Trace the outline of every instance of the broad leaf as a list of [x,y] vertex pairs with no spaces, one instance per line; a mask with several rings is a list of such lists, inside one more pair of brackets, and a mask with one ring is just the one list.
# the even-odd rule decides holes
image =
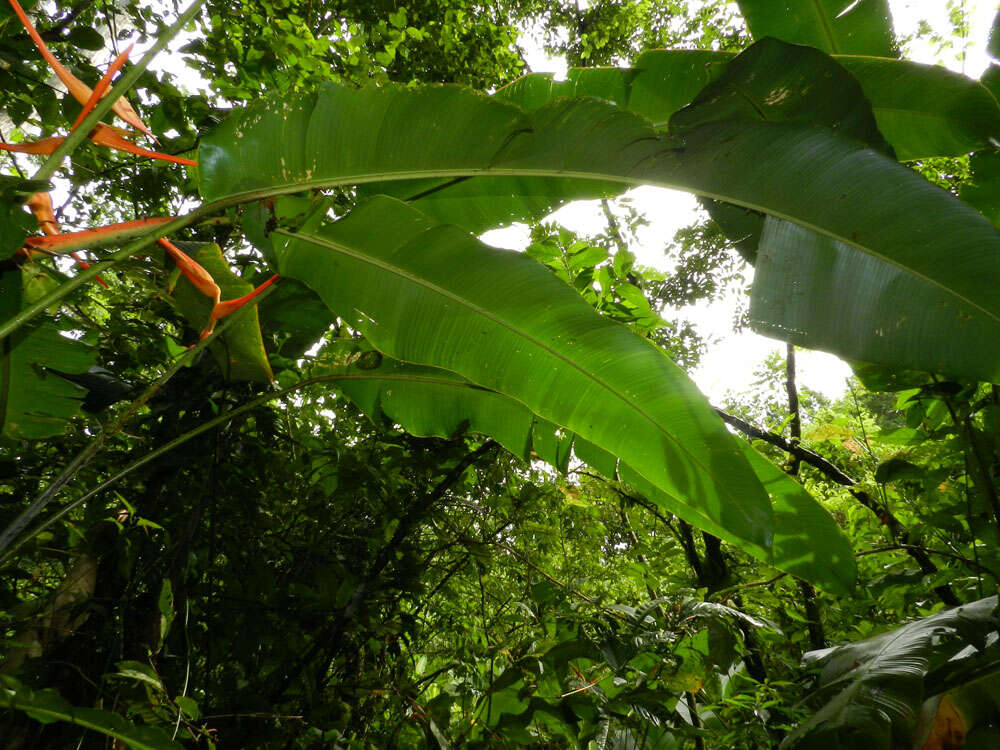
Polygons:
[[744,453],[771,498],[774,520],[774,536],[769,558],[758,549],[741,542],[725,529],[704,518],[697,519],[683,512],[676,498],[665,495],[640,477],[626,465],[619,465],[619,472],[623,480],[658,505],[725,541],[740,547],[754,557],[781,570],[811,582],[829,594],[849,594],[854,588],[856,580],[856,567],[850,543],[829,513],[797,482],[775,466],[745,441],[740,441]]
[[[985,84],[944,68],[897,59],[856,55],[834,55],[831,59],[856,79],[871,106],[879,130],[901,161],[940,156],[959,156],[988,147],[990,138],[1000,136],[1000,106]],[[601,69],[603,81],[589,75],[589,69],[570,69],[567,82],[553,82],[551,74],[532,73],[499,90],[496,96],[529,110],[536,109],[559,97],[592,96],[606,99],[650,119],[656,127],[665,127],[671,116],[694,99],[703,87],[718,79],[737,56],[732,53],[702,51],[659,50],[642,53],[631,69]],[[762,44],[775,44],[775,40],[764,39],[741,53],[740,58]],[[793,75],[801,60],[790,59],[787,73]],[[610,86],[606,79],[614,74],[621,85]],[[823,79],[805,80],[809,90]],[[768,84],[768,77],[763,77],[759,83]]]
[[0,706],[23,712],[42,724],[58,721],[68,722],[99,733],[124,743],[135,750],[180,750],[182,746],[157,727],[133,725],[116,713],[98,709],[72,706],[54,690],[33,691],[7,675],[0,679]]
[[27,180],[9,175],[0,175],[0,261],[9,258],[20,250],[26,237],[36,229],[36,222],[23,206],[24,202],[31,193],[49,189],[48,183]]
[[850,644],[807,654],[804,660],[807,666],[822,667],[816,695],[827,701],[820,710],[805,722],[782,743],[782,748],[845,748],[854,747],[889,748],[893,737],[903,740],[909,736],[924,698],[924,680],[930,671],[944,664],[961,652],[971,655],[977,649],[966,649],[971,643],[983,647],[985,635],[998,629],[997,597],[993,596],[909,623],[886,633]]
[[[270,383],[273,377],[262,340],[258,311],[251,309],[243,313],[237,321],[212,342],[210,349],[224,376],[231,380],[247,380]],[[217,244],[178,242],[177,247],[190,256],[210,273],[221,290],[222,301],[235,299],[251,292],[254,286],[234,274]],[[196,331],[202,330],[208,321],[214,303],[194,287],[185,277],[181,276],[174,290],[174,298],[181,312]]]
[[664,127],[674,113],[691,102],[702,89],[719,77],[734,58],[733,53],[701,50],[656,50],[642,53],[631,68],[571,68],[565,81],[554,81],[551,73],[531,73],[498,90],[495,97],[516,104],[524,110],[535,110],[556,99],[589,96],[607,100],[646,117],[657,127]]
[[981,83],[940,66],[925,65],[909,61],[860,56],[836,56],[835,60],[857,79],[872,105],[879,129],[894,149],[899,160],[906,161],[938,156],[961,156],[988,146],[991,138],[1000,137],[1000,107],[991,92]]
[[960,195],[962,200],[973,206],[996,226],[1000,227],[1000,154],[995,151],[985,151],[973,155],[970,160],[971,179],[960,187]]
[[[79,414],[86,391],[51,372],[46,368],[53,368],[67,374],[85,373],[95,362],[95,351],[91,346],[65,335],[59,323],[43,320],[23,327],[2,342],[0,353],[0,437],[20,439],[39,439],[63,433],[69,419]],[[20,311],[33,286],[47,281],[29,264],[21,269],[7,270],[0,274],[0,319],[7,319]]]
[[[503,176],[490,185],[497,188],[506,178],[573,177],[684,189],[790,220],[895,266],[915,283],[934,285],[987,326],[1000,326],[1000,301],[994,291],[1000,276],[1000,237],[985,219],[921,177],[872,151],[818,129],[776,123],[728,122],[707,124],[678,139],[658,134],[636,116],[596,100],[557,101],[531,113],[453,86],[412,90],[396,87],[351,90],[330,85],[300,100],[262,104],[233,119],[201,143],[201,188],[207,199],[227,203],[318,187],[376,181],[421,205],[428,194],[427,179],[437,180],[437,199],[456,189],[475,192],[476,175]],[[961,373],[962,362],[943,362],[942,370]],[[390,181],[420,179],[419,191],[406,181],[394,187]],[[890,353],[878,359],[892,363]]]
[[796,123],[826,127],[839,135],[862,142],[891,156],[892,151],[879,132],[870,102],[866,98],[858,81],[831,57],[815,49],[765,38],[748,48],[733,59],[719,78],[705,87],[692,102],[669,118],[670,133],[684,134],[706,123],[729,120],[747,120]]
[[329,379],[374,421],[382,413],[414,435],[450,438],[468,431],[490,435],[513,453],[527,459],[535,456],[559,468],[568,460],[567,442],[577,457],[612,481],[620,474],[657,505],[695,525],[717,535],[765,563],[809,581],[830,594],[848,594],[854,587],[855,569],[851,546],[831,516],[796,482],[742,440],[738,443],[771,498],[775,529],[773,547],[767,549],[740,539],[682,500],[658,490],[636,472],[576,434],[555,431],[553,424],[540,420],[525,405],[494,391],[478,386],[456,374],[436,368],[406,364],[357,347],[340,345],[323,350],[309,376]]
[[337,315],[362,332],[377,349],[396,359],[443,368],[521,402],[535,413],[627,461],[654,485],[679,498],[738,537],[766,548],[770,546],[770,503],[734,441],[682,370],[649,342],[599,315],[575,292],[534,261],[518,253],[487,247],[456,227],[437,223],[402,203],[385,197],[372,199],[341,220],[310,234],[272,234],[286,238],[287,246],[277,249],[282,274],[301,280],[314,289]]
[[[1000,359],[980,353],[981,343],[1000,343],[1000,327],[936,285],[914,277],[881,259],[856,253],[852,247],[794,224],[770,216],[764,223],[758,247],[751,319],[759,331],[797,344],[832,351],[858,360],[887,363],[939,372],[953,371],[987,380],[1000,374]],[[855,80],[828,56],[811,49],[764,39],[738,56],[720,77],[671,118],[671,131],[683,132],[711,120],[750,120],[800,122],[828,127],[880,150],[889,150],[876,126],[870,105]],[[746,214],[737,208],[716,203],[715,212],[731,236],[749,223],[736,221]],[[854,294],[859,298],[850,304],[842,304]],[[988,353],[999,349],[995,346],[986,346]]]
[[[927,275],[994,307],[977,270],[991,277],[998,238],[989,226],[940,189],[873,153],[824,133],[791,126],[761,123],[720,123],[703,126],[680,141],[658,135],[629,114],[595,101],[558,102],[528,114],[456,87],[436,87],[415,91],[392,87],[351,90],[328,85],[320,94],[234,118],[202,144],[202,190],[207,199],[229,202],[305,189],[391,178],[406,180],[432,173],[472,176],[491,172],[529,175],[560,174],[692,190],[794,220]],[[446,130],[437,125],[440,117],[453,123]],[[285,140],[283,149],[267,146]]]
[[262,299],[258,307],[264,334],[277,340],[273,354],[288,359],[295,359],[302,356],[334,324],[335,319],[329,309],[311,289],[291,279],[287,279],[275,288],[274,292]]
[[963,298],[929,279],[922,279],[896,265],[856,251],[853,247],[793,224],[767,218],[758,251],[750,313],[751,324],[757,331],[795,344],[828,351],[857,360],[940,373],[961,375],[985,381],[1000,380],[1000,329],[994,316],[989,316]]
[[890,57],[896,56],[888,0],[786,0],[782,3],[771,0],[739,0],[739,5],[752,35],[758,39],[770,36],[789,42],[811,46],[832,54],[851,54]]

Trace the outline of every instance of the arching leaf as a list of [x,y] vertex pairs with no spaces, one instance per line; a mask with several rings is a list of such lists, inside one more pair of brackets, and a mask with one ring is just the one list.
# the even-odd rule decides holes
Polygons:
[[986,634],[997,631],[997,597],[993,596],[917,620],[880,635],[834,648],[808,653],[804,660],[807,666],[822,667],[816,697],[827,700],[818,711],[786,738],[781,748],[890,747],[892,736],[907,737],[913,728],[924,696],[924,680],[930,671],[943,665],[960,652],[967,658],[979,652],[972,645],[983,646]]
[[522,403],[536,415],[574,433],[626,461],[658,488],[675,496],[738,537],[768,549],[770,545],[771,505],[735,442],[686,375],[657,348],[620,325],[602,318],[574,291],[524,255],[485,246],[455,226],[438,224],[400,201],[383,197],[366,202],[344,219],[309,234],[272,234],[287,240],[284,248],[275,243],[282,274],[300,279],[316,291],[337,315],[359,330],[381,352],[396,359],[443,368]]
[[[330,86],[300,100],[260,105],[231,120],[202,143],[202,190],[207,198],[225,203],[316,187],[373,182],[424,209],[432,195],[438,201],[454,190],[476,191],[475,186],[484,184],[501,196],[515,194],[506,178],[581,178],[684,189],[795,222],[898,269],[908,284],[933,286],[988,327],[1000,326],[1000,301],[994,291],[1000,278],[1000,236],[982,216],[919,176],[872,151],[818,129],[778,123],[726,122],[705,124],[680,138],[660,135],[634,115],[596,100],[557,101],[531,113],[456,87],[435,87],[415,91],[396,87],[352,90]],[[531,217],[532,206],[505,204],[506,219]],[[961,362],[944,363],[944,370],[961,374]],[[878,360],[894,364],[888,352]]]
[[632,469],[579,436],[564,431],[557,433],[554,425],[538,418],[524,404],[496,392],[476,385],[454,373],[431,367],[406,364],[350,344],[323,350],[309,375],[329,378],[373,420],[382,413],[414,435],[450,438],[467,431],[489,435],[521,458],[537,457],[557,467],[569,458],[564,446],[569,443],[578,458],[612,481],[620,475],[657,505],[693,524],[728,541],[762,562],[804,579],[831,594],[847,594],[854,588],[855,568],[851,546],[831,516],[799,484],[744,442],[738,441],[746,457],[770,496],[774,515],[774,543],[768,549],[739,538],[684,501],[657,489]]

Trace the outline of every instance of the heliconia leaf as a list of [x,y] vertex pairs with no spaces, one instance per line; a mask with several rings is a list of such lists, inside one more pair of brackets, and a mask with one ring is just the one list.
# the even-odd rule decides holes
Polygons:
[[489,435],[514,454],[527,459],[535,456],[565,471],[570,452],[612,481],[619,475],[619,465],[624,479],[651,501],[695,525],[717,535],[765,563],[809,581],[830,594],[847,594],[852,590],[856,575],[850,544],[828,512],[805,491],[803,487],[744,442],[738,443],[771,498],[774,515],[775,535],[772,549],[751,544],[728,531],[688,504],[656,488],[616,457],[572,432],[560,431],[516,400],[474,384],[452,372],[430,367],[403,363],[369,350],[360,350],[355,342],[345,342],[322,349],[308,375],[333,379],[337,387],[374,420],[382,413],[414,435],[450,438],[468,431]]
[[[960,156],[988,147],[990,138],[1000,136],[1000,106],[985,84],[944,68],[899,59],[858,55],[834,55],[830,58],[855,78],[870,103],[881,135],[892,147],[899,160],[906,161],[938,156]],[[631,68],[600,69],[603,80],[595,80],[586,69],[570,69],[566,82],[553,82],[551,74],[535,73],[523,77],[496,92],[496,96],[530,111],[560,97],[596,96],[649,118],[655,127],[665,127],[673,114],[690,103],[703,88],[719,78],[736,57],[735,53],[679,50],[652,50],[642,53]],[[764,39],[747,49],[740,57],[761,44],[773,44],[775,40]],[[803,62],[789,59],[789,73]],[[611,87],[606,80],[614,75],[620,84]]]
[[981,83],[940,66],[926,65],[909,61],[865,56],[834,56],[835,60],[857,79],[870,102],[880,131],[893,148],[899,161],[907,161],[938,156],[961,156],[988,146],[991,138],[1000,136],[1000,107],[991,92]]
[[[224,376],[231,380],[246,380],[269,383],[273,377],[263,342],[257,309],[251,309],[242,314],[240,319],[227,328],[209,347]],[[222,301],[238,298],[252,291],[254,286],[234,274],[217,244],[177,242],[177,246],[210,273],[222,292]],[[174,298],[178,307],[193,328],[200,331],[206,325],[213,306],[212,300],[197,290],[183,275],[174,290]]]
[[1000,329],[995,318],[929,278],[919,279],[899,266],[876,257],[857,252],[855,248],[796,225],[768,217],[765,221],[756,263],[750,313],[751,325],[763,334],[801,345],[828,351],[857,360],[968,377],[995,382],[1000,378]]
[[487,247],[457,227],[439,224],[402,202],[380,196],[356,208],[348,217],[309,234],[272,233],[282,275],[300,279],[318,293],[337,315],[362,332],[378,350],[395,359],[446,369],[525,405],[531,412],[625,460],[657,487],[679,498],[739,538],[767,549],[770,545],[771,508],[767,497],[734,440],[685,374],[656,347],[619,325],[601,317],[573,290],[523,254]]
[[781,750],[808,750],[835,747],[890,747],[892,737],[907,737],[915,725],[918,712],[924,697],[924,680],[930,671],[942,666],[961,652],[968,658],[983,648],[987,634],[997,632],[997,596],[992,596],[911,622],[888,632],[843,646],[807,653],[803,660],[806,666],[821,667],[815,698],[826,701],[823,706],[782,742]]
[[704,517],[698,518],[680,506],[676,499],[657,490],[626,465],[619,465],[619,472],[623,480],[652,501],[696,526],[740,548],[752,556],[783,571],[808,581],[830,594],[847,595],[854,589],[857,573],[851,544],[829,513],[795,480],[775,466],[745,441],[740,441],[744,454],[771,498],[774,520],[774,536],[771,550],[766,555],[758,548],[743,543],[726,530]]
[[721,75],[734,57],[733,53],[703,50],[655,50],[642,53],[631,68],[570,68],[565,81],[554,81],[551,73],[531,73],[496,91],[496,97],[515,104],[526,110],[535,110],[556,99],[589,96],[607,100],[646,117],[657,127],[664,127],[675,112],[691,102],[702,89]]
[[811,46],[831,54],[853,54],[895,58],[896,52],[888,0],[785,0],[779,3],[772,0],[737,0],[752,35],[757,39],[772,37],[788,42]]
[[[41,439],[65,432],[68,420],[80,414],[85,390],[46,370],[51,367],[67,374],[83,374],[95,363],[96,349],[64,334],[55,322],[44,320],[21,328],[0,344],[0,437],[18,439]],[[6,319],[19,312],[30,293],[26,293],[34,284],[45,283],[45,278],[33,278],[37,271],[29,265],[20,269],[6,270],[0,273],[0,319]]]
[[[780,123],[735,121],[705,124],[679,138],[659,134],[635,115],[598,100],[559,100],[530,113],[454,86],[414,90],[391,86],[353,90],[330,85],[302,99],[261,104],[232,119],[201,143],[201,188],[207,199],[228,203],[325,186],[377,182],[422,206],[429,189],[440,199],[454,189],[471,190],[478,177],[531,179],[536,177],[581,178],[684,189],[794,222],[898,268],[910,283],[936,286],[990,326],[1000,326],[1000,300],[994,292],[1000,279],[1000,236],[985,218],[916,174],[869,149],[816,128]],[[961,375],[962,362],[942,362],[943,370]],[[407,180],[422,180],[418,193]],[[891,365],[891,352],[876,359]]]
[[[925,279],[917,278],[878,257],[859,254],[849,245],[775,217],[768,217],[756,239],[759,243],[751,316],[753,326],[763,333],[809,347],[827,350],[855,359],[940,372],[955,372],[988,380],[1000,374],[1000,359],[980,351],[981,344],[1000,343],[1000,327],[959,298]],[[890,150],[877,129],[870,105],[856,81],[830,57],[812,49],[766,39],[739,54],[720,77],[671,118],[670,130],[680,132],[714,120],[745,120],[800,122],[827,127],[879,150]],[[715,202],[715,214],[731,237],[745,222],[738,221],[746,214],[738,208]],[[859,298],[846,306],[841,302],[854,294]]]
[[879,151],[893,155],[878,128],[871,104],[865,96],[858,81],[831,57],[815,49],[768,38],[756,43],[736,56],[718,79],[709,84],[687,105],[669,118],[670,133],[683,134],[709,122],[737,120],[796,123],[827,128],[841,136],[862,142]]
[[183,746],[172,739],[160,728],[149,726],[136,726],[118,714],[105,710],[73,706],[54,690],[31,690],[10,676],[2,676],[0,680],[0,706],[22,712],[42,723],[51,723],[57,721],[67,722],[95,731],[122,742],[135,750],[180,750]]

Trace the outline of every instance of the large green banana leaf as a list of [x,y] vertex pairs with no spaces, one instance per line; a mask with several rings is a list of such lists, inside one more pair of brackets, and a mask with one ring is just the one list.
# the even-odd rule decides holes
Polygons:
[[768,38],[756,43],[735,57],[717,79],[708,85],[688,104],[670,117],[669,132],[682,135],[710,122],[738,120],[797,123],[812,126],[822,126],[839,135],[862,142],[877,150],[892,156],[892,150],[879,131],[872,107],[856,78],[829,56],[815,49]]
[[[69,419],[79,414],[86,391],[46,369],[53,368],[67,374],[85,373],[95,362],[96,350],[83,342],[64,335],[59,324],[49,320],[30,323],[2,342],[0,352],[0,437],[19,439],[39,439],[63,433]],[[0,319],[7,319],[20,311],[25,300],[29,300],[51,282],[37,269],[28,264],[20,269],[5,270],[0,275]]]
[[[983,380],[995,379],[1000,371],[1000,327],[936,285],[905,272],[886,260],[860,253],[848,245],[789,222],[769,216],[763,225],[757,254],[750,322],[760,331],[804,346],[828,350],[859,360],[976,377]],[[708,85],[693,102],[670,118],[671,132],[681,132],[714,120],[749,120],[801,122],[830,128],[881,151],[888,148],[875,125],[871,107],[855,80],[829,57],[813,49],[765,39],[739,55],[716,81]],[[734,227],[723,225],[733,235]]]
[[925,678],[933,670],[963,658],[972,659],[984,648],[987,636],[998,632],[997,597],[993,596],[926,617],[877,636],[834,648],[808,653],[804,659],[805,666],[822,667],[814,698],[825,702],[819,710],[785,739],[780,748],[796,750],[864,747],[879,750],[900,747],[893,740],[904,741],[912,734],[925,693]]
[[338,388],[374,420],[382,413],[414,435],[451,438],[467,430],[490,435],[510,451],[526,459],[535,456],[563,470],[569,457],[568,443],[577,457],[611,480],[620,475],[652,501],[689,522],[741,548],[763,562],[804,579],[831,594],[848,594],[855,584],[855,566],[850,544],[830,515],[800,485],[743,441],[739,442],[749,462],[770,496],[774,515],[774,546],[765,549],[740,539],[679,498],[663,493],[625,464],[576,435],[557,432],[551,423],[539,419],[523,404],[445,370],[399,362],[370,351],[358,351],[358,347],[341,345],[321,351],[309,375],[334,378]]
[[894,149],[899,160],[906,161],[938,156],[960,156],[990,146],[990,139],[1000,135],[1000,107],[992,93],[980,82],[937,65],[926,65],[904,60],[859,56],[834,56],[835,60],[856,78],[872,105],[879,129]]
[[750,312],[751,325],[762,333],[803,346],[830,351],[859,361],[888,364],[900,369],[916,369],[997,382],[1000,378],[1000,327],[993,318],[931,280],[918,279],[897,265],[859,252],[845,244],[796,225],[768,217],[765,221],[757,256]]
[[889,8],[887,0],[785,0],[781,2],[774,0],[739,0],[739,5],[752,35],[758,39],[770,36],[789,42],[811,46],[832,54],[853,54],[886,57],[894,57],[896,53]]
[[767,549],[771,543],[771,508],[766,494],[737,445],[684,372],[651,343],[597,314],[578,294],[524,254],[490,248],[455,226],[439,224],[408,205],[388,197],[377,197],[358,207],[346,218],[305,234],[272,233],[281,273],[303,281],[313,289],[337,315],[362,332],[379,351],[398,360],[443,368],[523,404],[536,415],[580,436],[627,462],[659,489],[678,498],[737,537]]
[[[988,147],[990,138],[1000,135],[1000,107],[991,92],[980,82],[938,66],[926,65],[905,60],[855,55],[835,55],[831,58],[855,78],[871,105],[879,130],[902,162],[936,156],[959,156]],[[642,53],[631,68],[569,69],[566,81],[554,81],[551,74],[531,73],[499,90],[496,95],[525,109],[536,109],[557,98],[588,96],[602,98],[649,118],[656,127],[665,127],[673,114],[689,103],[707,85],[718,79],[738,55],[724,52],[677,50],[655,50]],[[789,54],[789,73],[804,61]],[[764,38],[739,56],[761,45],[773,45],[777,40]]]
[[[414,90],[393,86],[355,90],[330,85],[299,100],[263,103],[232,119],[201,143],[201,189],[207,199],[228,203],[315,187],[374,182],[389,188],[393,180],[437,179],[436,197],[474,184],[479,176],[583,178],[684,189],[797,223],[896,268],[909,283],[934,286],[986,328],[1000,326],[1000,236],[981,215],[916,174],[869,149],[816,128],[780,123],[733,121],[706,124],[680,137],[658,133],[635,115],[597,100],[559,100],[531,112],[452,86]],[[416,207],[426,208],[427,188],[411,196]],[[942,369],[961,375],[961,362],[945,363]],[[923,311],[921,325],[926,329],[934,311]],[[941,367],[938,356],[925,366]],[[878,360],[894,365],[889,355]]]

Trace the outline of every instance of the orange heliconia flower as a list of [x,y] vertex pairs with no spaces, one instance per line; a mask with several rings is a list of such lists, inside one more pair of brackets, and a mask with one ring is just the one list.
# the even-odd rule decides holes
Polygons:
[[[93,94],[91,89],[66,69],[53,55],[30,21],[17,0],[10,0],[13,9],[43,57],[57,76],[67,88],[69,92],[81,105],[85,105]],[[124,121],[141,132],[153,137],[152,131],[145,125],[126,98],[120,97],[112,106],[112,110]]]

